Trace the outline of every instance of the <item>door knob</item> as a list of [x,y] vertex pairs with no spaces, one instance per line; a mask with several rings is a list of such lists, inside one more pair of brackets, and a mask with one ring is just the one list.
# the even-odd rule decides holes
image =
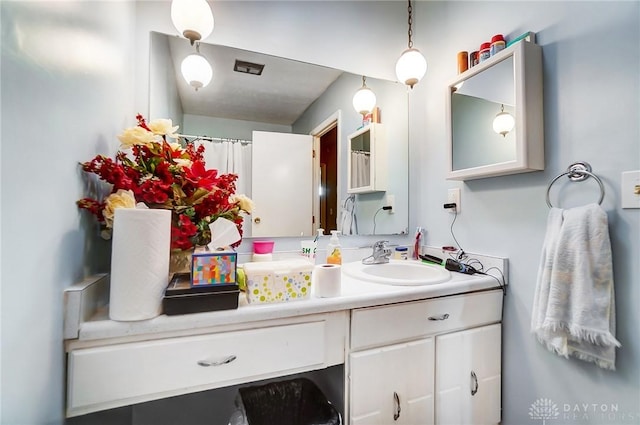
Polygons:
[[261,221],[260,217],[256,217],[255,219],[254,217],[254,222],[255,224],[259,224]]

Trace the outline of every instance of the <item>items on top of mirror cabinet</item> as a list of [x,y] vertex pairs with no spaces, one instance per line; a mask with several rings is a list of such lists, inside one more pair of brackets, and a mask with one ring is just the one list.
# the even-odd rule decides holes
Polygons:
[[[540,170],[544,170],[544,138],[542,100],[543,89],[542,72],[542,47],[530,42],[521,41],[497,53],[486,60],[456,76],[446,89],[449,167],[447,180],[467,180]],[[494,130],[496,118],[513,118],[515,126],[510,130],[502,126]]]
[[377,123],[370,123],[348,136],[347,167],[348,193],[368,193],[386,191],[387,189],[388,170],[387,163],[387,146],[386,133],[383,124]]

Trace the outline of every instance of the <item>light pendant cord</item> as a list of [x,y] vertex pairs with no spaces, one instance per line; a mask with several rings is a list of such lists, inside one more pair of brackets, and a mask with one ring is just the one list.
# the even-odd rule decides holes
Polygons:
[[408,0],[408,48],[412,48],[413,44],[412,37],[412,9],[411,0]]

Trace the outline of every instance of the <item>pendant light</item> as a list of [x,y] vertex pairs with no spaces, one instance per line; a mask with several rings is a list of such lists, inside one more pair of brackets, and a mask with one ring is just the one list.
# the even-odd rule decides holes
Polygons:
[[196,91],[201,88],[206,87],[211,81],[213,74],[212,68],[206,59],[199,53],[199,43],[196,43],[196,53],[187,56],[181,63],[181,71],[183,76],[187,83],[194,87]]
[[376,102],[376,97],[372,90],[366,86],[366,80],[364,75],[362,78],[362,87],[356,91],[353,97],[353,106],[356,111],[364,116],[372,111],[375,106]]
[[206,0],[172,0],[171,7],[171,18],[174,25],[180,34],[191,41],[192,46],[196,42],[207,37],[212,33],[214,25],[214,18],[210,7]]
[[411,0],[408,0],[408,23],[409,27],[408,32],[408,47],[402,54],[396,64],[396,75],[399,81],[403,82],[411,88],[420,81],[425,74],[427,69],[427,64],[425,59],[418,49],[413,48],[412,33],[412,9]]
[[504,104],[501,105],[501,110],[496,116],[493,121],[493,129],[496,133],[500,134],[504,137],[514,128],[515,124],[515,120],[513,116],[509,113],[504,111]]

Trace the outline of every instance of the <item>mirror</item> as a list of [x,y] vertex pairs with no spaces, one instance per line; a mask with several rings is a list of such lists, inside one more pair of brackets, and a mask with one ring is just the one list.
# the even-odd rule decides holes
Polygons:
[[[389,149],[386,159],[390,173],[387,191],[377,193],[349,194],[347,190],[347,137],[362,126],[362,116],[352,108],[353,94],[362,86],[362,76],[335,69],[228,47],[201,43],[198,50],[213,67],[213,80],[208,86],[195,90],[187,84],[180,72],[181,60],[196,50],[186,39],[176,36],[151,32],[149,118],[171,118],[185,136],[206,136],[215,140],[197,142],[205,144],[207,167],[239,174],[238,192],[246,194],[256,201],[260,214],[253,214],[245,220],[244,237],[313,236],[316,228],[338,229],[345,235],[385,235],[407,233],[408,226],[408,101],[406,88],[400,83],[366,77],[367,84],[376,94],[381,120],[387,133]],[[310,180],[308,190],[291,201],[284,201],[278,196],[288,192],[281,183],[271,186],[266,194],[264,189],[253,191],[254,187],[264,187],[266,178],[278,173],[268,171],[270,163],[278,167],[291,157],[291,149],[282,152],[257,145],[280,134],[285,138],[283,133],[307,136],[317,154],[302,171],[298,168],[295,180]],[[267,205],[283,221],[293,221],[293,215],[303,210],[312,211],[312,216],[304,219],[308,226],[286,230],[258,231],[266,221],[261,213]],[[245,159],[244,166],[229,171],[218,165],[211,166],[208,157],[220,159],[229,152],[240,150]],[[233,72],[236,60],[265,66],[261,75]],[[393,201],[393,213],[381,209]],[[263,218],[261,223],[254,223],[258,215]],[[232,139],[230,145],[220,139]]]
[[[541,48],[533,43],[522,41],[502,51],[459,75],[448,85],[447,94],[449,157],[449,171],[447,180],[467,180],[540,170],[544,170],[544,153],[542,99],[542,61]],[[501,119],[510,120],[512,124],[501,128]]]

